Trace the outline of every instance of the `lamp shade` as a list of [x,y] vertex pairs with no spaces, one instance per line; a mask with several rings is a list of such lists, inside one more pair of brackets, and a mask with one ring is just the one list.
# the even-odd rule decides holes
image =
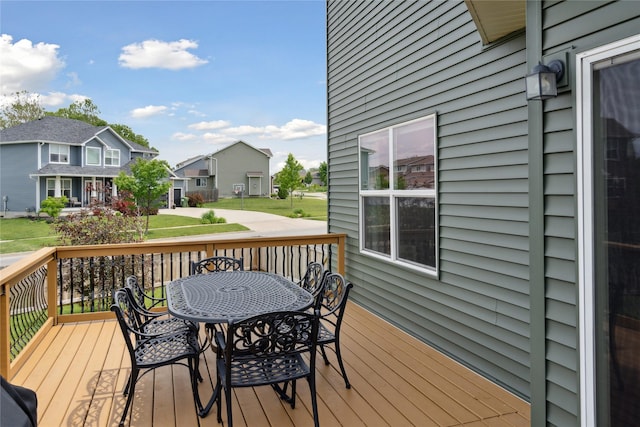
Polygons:
[[557,86],[556,79],[557,77],[555,72],[545,65],[539,64],[532,71],[532,73],[526,76],[526,91],[528,100],[542,100],[558,96],[557,95]]

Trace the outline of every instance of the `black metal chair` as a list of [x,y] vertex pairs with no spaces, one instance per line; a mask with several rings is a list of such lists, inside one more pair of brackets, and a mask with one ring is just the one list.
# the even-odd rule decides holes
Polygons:
[[306,290],[314,296],[314,298],[318,296],[322,289],[323,281],[325,272],[323,265],[317,262],[312,262],[308,264],[307,269],[304,276],[298,283],[299,286]]
[[190,267],[190,274],[200,274],[208,272],[229,271],[243,271],[243,258],[237,258],[222,256],[215,256],[213,257],[207,258],[197,261],[192,261]]
[[[217,348],[217,389],[221,389],[217,397],[218,422],[222,422],[221,411],[221,401],[223,391],[225,395],[228,427],[232,427],[232,411],[231,388],[270,385],[295,409],[296,379],[306,378],[310,388],[315,427],[319,427],[316,389],[315,370],[318,329],[318,313],[298,312],[273,312],[230,323],[226,332],[218,331],[215,337]],[[278,384],[291,382],[291,396],[286,396],[285,391]],[[309,354],[309,366],[304,359],[304,354]]]
[[156,311],[151,311],[152,308],[157,306],[166,300],[154,297],[146,293],[139,284],[136,276],[128,276],[125,281],[125,288],[130,294],[133,303],[135,304],[134,311],[140,320],[142,329],[146,333],[155,333],[172,332],[190,329],[198,330],[198,325],[188,321],[170,316],[166,310]]
[[322,290],[316,302],[316,308],[320,313],[319,335],[317,340],[324,361],[327,365],[330,363],[326,355],[325,346],[333,344],[343,378],[347,389],[351,388],[346,372],[342,358],[340,346],[340,331],[348,296],[353,284],[345,281],[344,277],[338,273],[334,273],[330,272],[324,276]]
[[136,383],[145,374],[159,367],[178,364],[188,366],[192,389],[198,411],[202,411],[202,405],[198,394],[197,377],[200,349],[197,332],[191,329],[165,333],[148,333],[144,331],[129,291],[123,288],[114,292],[111,310],[115,313],[131,359],[131,372],[124,390],[127,399],[119,425],[123,426],[131,406],[135,392]]

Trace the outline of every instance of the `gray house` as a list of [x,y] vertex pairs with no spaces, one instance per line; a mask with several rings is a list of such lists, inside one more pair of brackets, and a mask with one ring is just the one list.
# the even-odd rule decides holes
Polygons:
[[270,174],[269,161],[272,156],[270,149],[258,149],[243,141],[238,141],[211,154],[198,156],[178,163],[174,169],[176,177],[184,178],[183,185],[174,187],[174,200],[194,192],[201,193],[206,200],[214,200],[213,195],[217,189],[217,197],[230,197],[238,195],[241,189],[244,196],[257,196],[264,197],[270,195]]
[[[634,1],[387,1],[351,2],[327,1],[329,231],[348,233],[346,275],[355,285],[352,299],[531,403],[532,425],[585,426],[636,426],[640,417],[640,130],[640,5]],[[540,88],[552,93],[533,99]],[[527,75],[534,85],[524,89]]]
[[124,139],[108,126],[94,126],[81,121],[49,116],[40,119],[0,130],[0,194],[2,202],[1,210],[6,215],[38,210],[41,202],[49,196],[55,197],[66,196],[70,201],[70,207],[87,206],[92,200],[107,201],[117,192],[112,180],[122,171],[130,173],[129,164],[139,158],[151,159],[159,154],[154,150]]

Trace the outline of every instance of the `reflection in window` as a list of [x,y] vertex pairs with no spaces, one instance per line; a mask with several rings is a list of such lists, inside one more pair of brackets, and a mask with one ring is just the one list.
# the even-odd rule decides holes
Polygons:
[[405,123],[364,135],[359,137],[360,169],[360,196],[362,209],[361,246],[363,251],[389,258],[393,260],[423,267],[433,270],[437,269],[437,259],[436,212],[437,200],[435,156],[435,140],[436,118],[434,114],[424,118]]
[[53,144],[49,144],[49,161],[52,163],[69,163],[69,145]]

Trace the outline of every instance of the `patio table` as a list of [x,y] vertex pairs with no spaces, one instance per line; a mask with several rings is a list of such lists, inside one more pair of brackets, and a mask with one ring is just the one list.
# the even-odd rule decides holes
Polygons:
[[[195,322],[208,323],[226,323],[273,311],[290,311],[303,310],[313,305],[313,295],[283,276],[265,272],[253,271],[226,271],[192,275],[171,281],[166,287],[168,312],[176,317]],[[202,418],[209,412],[219,390],[216,388],[210,401],[199,414]]]

